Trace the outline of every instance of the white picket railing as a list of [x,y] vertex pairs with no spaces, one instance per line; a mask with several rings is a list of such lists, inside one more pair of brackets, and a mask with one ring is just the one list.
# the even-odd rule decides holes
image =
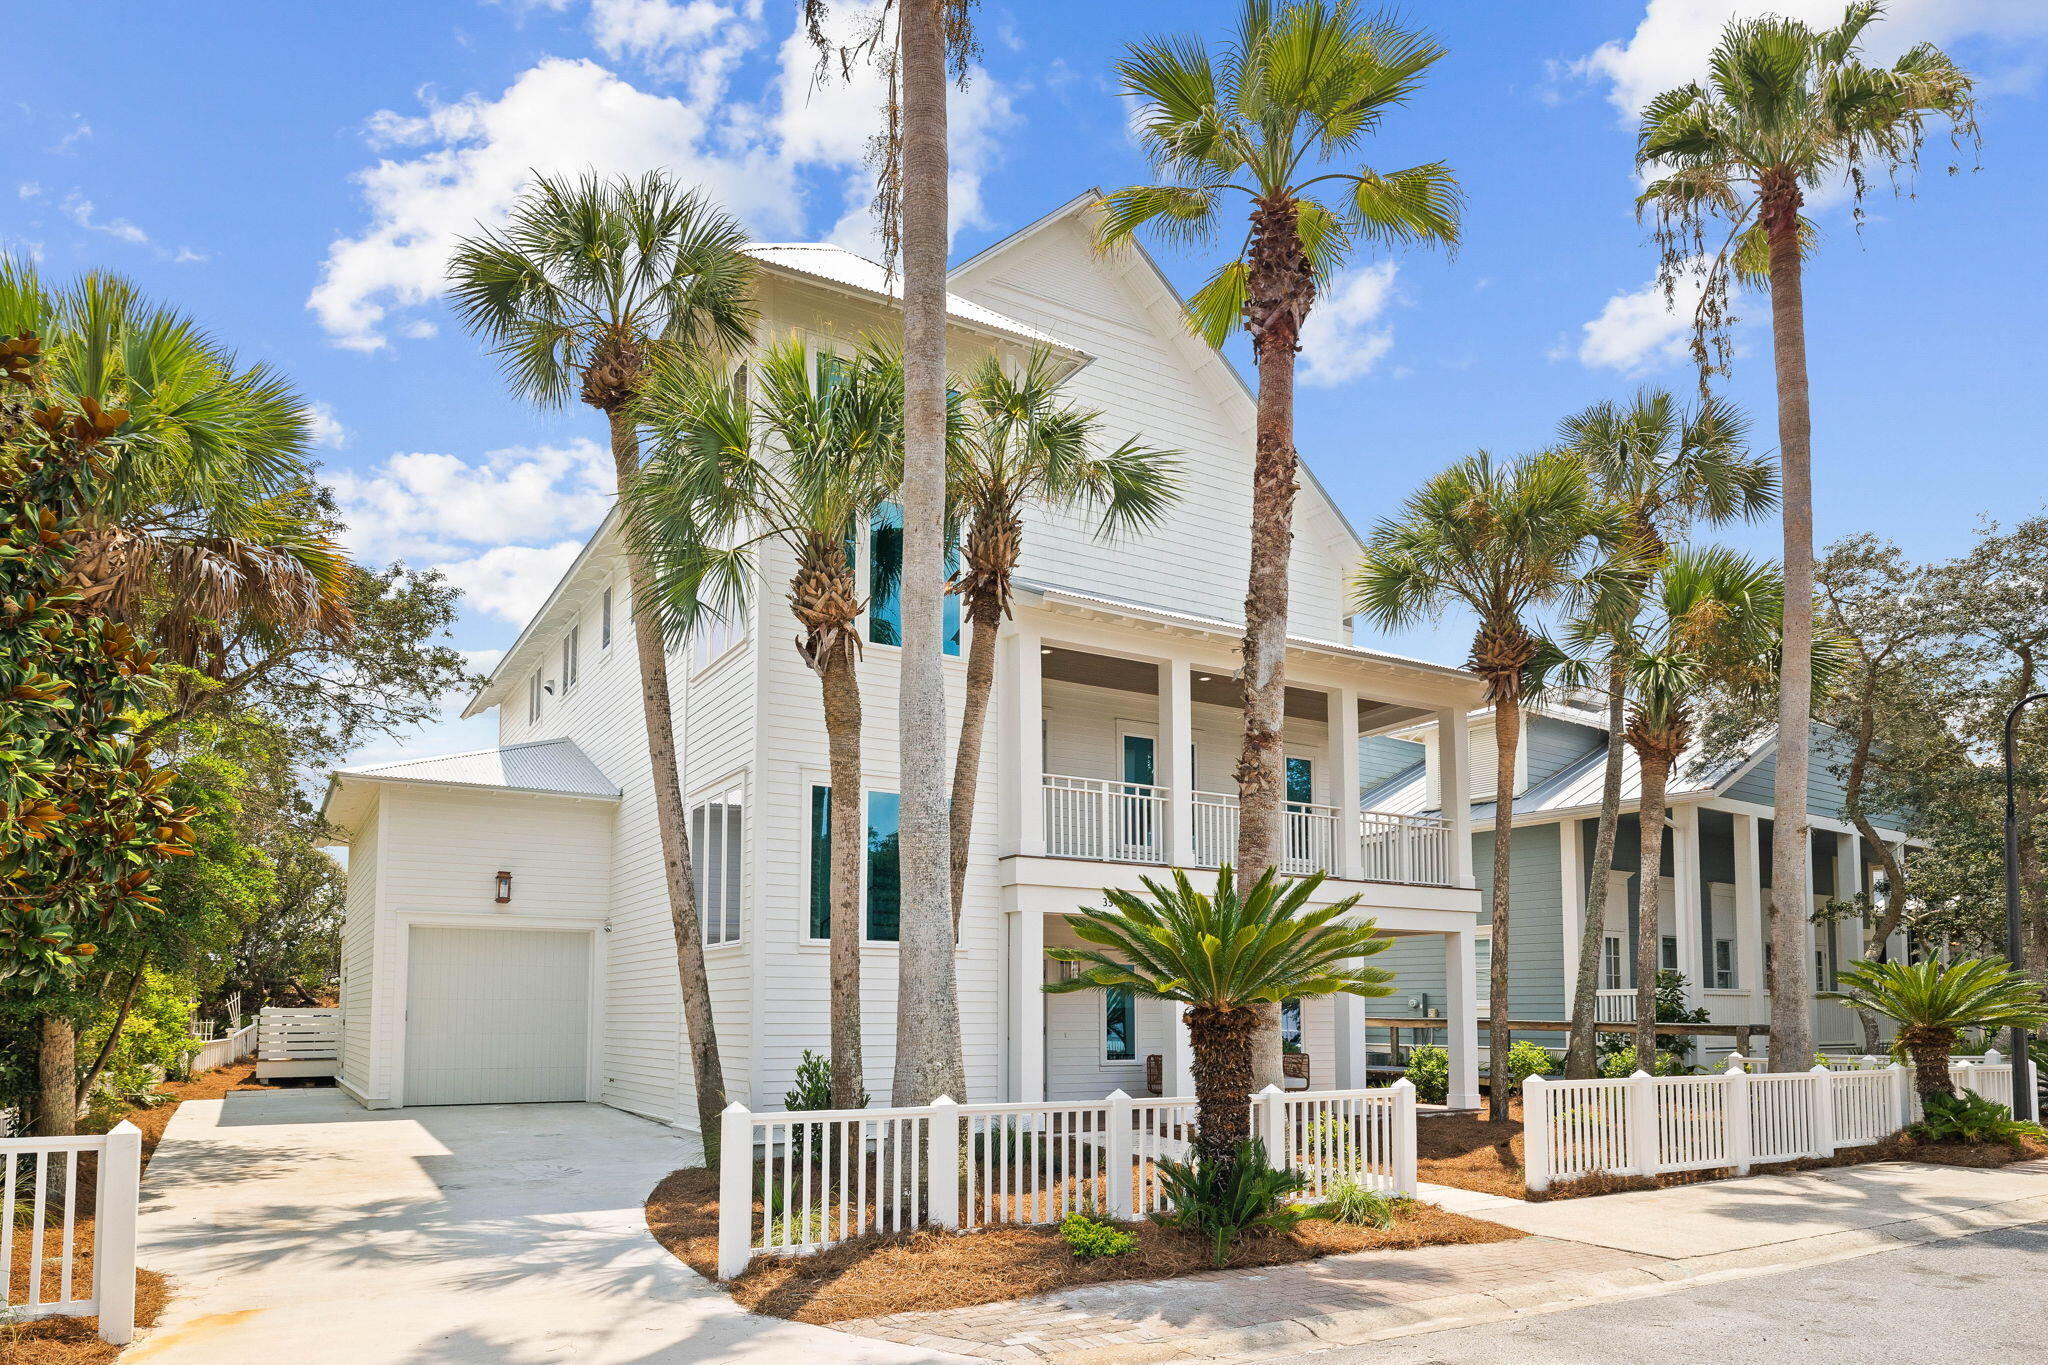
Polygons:
[[338,1072],[343,1012],[338,1009],[289,1009],[269,1007],[259,1012],[257,1079],[332,1076]]
[[[103,1136],[0,1138],[0,1313],[0,1317],[98,1316],[100,1338],[117,1346],[130,1342],[134,1326],[137,1204],[139,1193],[141,1136],[134,1125],[125,1121]],[[89,1211],[79,1207],[80,1157],[90,1154],[96,1164],[95,1198]],[[27,1270],[19,1284],[13,1273],[18,1239],[27,1239]],[[92,1218],[92,1238],[88,1259],[79,1226],[82,1216]]]
[[1596,1020],[1600,1022],[1621,1023],[1632,1023],[1636,1020],[1637,994],[1634,988],[1603,988],[1596,991]]
[[208,1041],[193,1053],[187,1069],[196,1074],[232,1064],[256,1053],[259,1045],[260,1024],[252,1022],[221,1037]]
[[[1318,871],[1332,872],[1337,869],[1336,850],[1338,815],[1336,807],[1291,801],[1285,806],[1281,871],[1299,876]],[[1197,866],[1218,867],[1235,859],[1239,822],[1239,798],[1233,794],[1197,790],[1193,793],[1194,861]]]
[[1165,788],[1151,785],[1047,774],[1043,776],[1047,852],[1052,856],[1160,863],[1163,857],[1167,812]]
[[[851,1238],[930,1225],[948,1229],[1057,1223],[1072,1211],[1124,1221],[1168,1208],[1157,1165],[1187,1158],[1195,1134],[1196,1102],[1190,1098],[1134,1099],[1119,1090],[1103,1101],[962,1105],[944,1097],[925,1107],[754,1113],[735,1101],[722,1116],[719,1213],[719,1275],[730,1279],[759,1254],[807,1254]],[[1274,1165],[1292,1168],[1305,1176],[1304,1198],[1320,1197],[1332,1183],[1346,1178],[1389,1193],[1412,1195],[1416,1191],[1414,1086],[1404,1079],[1385,1089],[1285,1093],[1271,1086],[1249,1101],[1252,1124]]]
[[1366,811],[1361,814],[1363,875],[1364,879],[1423,885],[1451,885],[1453,873],[1450,821],[1437,817]]
[[1192,797],[1194,840],[1193,860],[1197,866],[1215,868],[1235,861],[1238,829],[1238,797],[1232,794],[1196,790]]

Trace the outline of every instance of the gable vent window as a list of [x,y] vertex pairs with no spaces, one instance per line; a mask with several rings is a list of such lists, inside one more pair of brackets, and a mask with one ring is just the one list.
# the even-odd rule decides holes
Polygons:
[[577,684],[580,662],[580,628],[571,626],[563,639],[561,666],[561,686],[564,696]]
[[690,836],[699,920],[707,946],[737,942],[740,936],[744,839],[742,790],[735,785],[692,808]]
[[528,710],[527,717],[529,722],[536,722],[541,714],[542,684],[541,674],[537,671],[530,675],[528,693]]
[[609,649],[613,640],[613,589],[607,588],[602,592],[600,608],[600,649]]

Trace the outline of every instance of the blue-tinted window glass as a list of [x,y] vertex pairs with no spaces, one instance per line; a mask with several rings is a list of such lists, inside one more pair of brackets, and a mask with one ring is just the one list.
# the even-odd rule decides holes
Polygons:
[[878,941],[896,941],[899,937],[900,913],[899,818],[899,797],[896,793],[874,792],[868,796],[867,836],[867,938]]
[[810,937],[818,939],[830,938],[830,790],[828,786],[816,785],[811,788],[810,886]]
[[1287,801],[1295,803],[1314,804],[1313,764],[1311,759],[1290,756],[1286,761]]
[[1105,1012],[1105,1060],[1132,1060],[1136,1057],[1133,998],[1129,988],[1110,988],[1106,993]]
[[1281,1030],[1283,1051],[1290,1053],[1303,1052],[1301,1005],[1299,998],[1282,1001],[1281,1010]]
[[[903,519],[900,504],[882,503],[871,517],[869,608],[869,638],[872,643],[898,645],[902,643],[900,580],[902,571]],[[961,651],[961,614],[959,598],[948,591],[942,598],[942,650],[945,655],[957,657]],[[948,579],[960,569],[957,547],[948,546],[946,569]]]

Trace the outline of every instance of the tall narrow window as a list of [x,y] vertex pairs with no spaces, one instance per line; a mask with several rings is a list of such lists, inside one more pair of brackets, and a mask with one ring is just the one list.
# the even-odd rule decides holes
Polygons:
[[1665,935],[1660,939],[1660,969],[1664,971],[1675,971],[1679,970],[1678,951],[1678,940],[1675,936]]
[[1281,1005],[1281,1040],[1284,1053],[1297,1054],[1305,1051],[1302,1024],[1301,1000],[1297,999],[1284,1000]]
[[1623,966],[1623,940],[1620,936],[1608,935],[1602,939],[1602,988],[1612,990],[1624,989],[1625,985]]
[[613,591],[608,586],[601,595],[600,612],[600,649],[607,649],[611,646],[613,637]]
[[[865,865],[865,939],[876,942],[895,942],[900,934],[899,796],[892,792],[869,792],[866,803],[865,837],[862,848]],[[816,784],[811,789],[810,878],[809,937],[825,940],[831,936],[830,897],[831,850],[830,787]]]
[[1134,1020],[1134,999],[1128,987],[1112,987],[1103,992],[1105,1013],[1104,1036],[1104,1059],[1108,1061],[1130,1061],[1136,1058],[1136,1046]]
[[827,352],[820,352],[817,356],[817,385],[820,395],[830,395],[845,379],[851,370],[851,362],[845,357]]
[[561,689],[564,696],[576,685],[580,661],[579,627],[571,626],[563,638],[561,665]]
[[1714,989],[1737,989],[1737,982],[1735,959],[1735,942],[1725,938],[1718,938],[1713,941],[1714,971]]
[[809,937],[816,939],[829,939],[831,928],[830,905],[831,832],[830,827],[830,787],[815,784],[811,789],[810,882],[810,910]]
[[542,682],[541,673],[537,670],[530,676],[528,692],[528,722],[537,721],[541,713]]
[[690,830],[699,920],[706,945],[737,942],[740,934],[744,835],[742,791],[736,786],[693,807]]
[[[901,645],[901,589],[903,517],[900,506],[892,502],[879,505],[871,518],[869,570],[869,638],[874,644]],[[942,605],[942,653],[957,657],[961,651],[960,598],[949,592],[944,595]],[[946,565],[948,577],[959,569],[957,547],[948,546]]]
[[1489,988],[1492,950],[1490,937],[1476,937],[1474,942],[1475,980],[1475,992],[1479,1011],[1483,1013],[1490,1008],[1490,995]]

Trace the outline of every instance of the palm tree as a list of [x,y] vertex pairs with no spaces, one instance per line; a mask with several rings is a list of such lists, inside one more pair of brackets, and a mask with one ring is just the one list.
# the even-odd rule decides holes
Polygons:
[[[1207,243],[1224,227],[1226,194],[1248,197],[1249,228],[1239,248],[1188,301],[1188,321],[1197,333],[1217,347],[1241,325],[1249,335],[1259,376],[1242,671],[1243,739],[1236,771],[1240,797],[1236,865],[1245,888],[1277,861],[1283,836],[1285,648],[1289,610],[1289,565],[1298,459],[1293,436],[1295,356],[1317,292],[1357,248],[1458,243],[1462,195],[1453,172],[1439,161],[1383,173],[1349,161],[1363,139],[1378,132],[1385,114],[1411,97],[1445,50],[1387,16],[1367,16],[1350,0],[1244,0],[1235,36],[1212,53],[1195,37],[1160,38],[1133,45],[1118,67],[1124,93],[1139,101],[1139,136],[1156,169],[1156,183],[1126,187],[1105,196],[1098,240],[1104,248],[1120,245],[1148,226],[1171,244]],[[1279,1079],[1278,1010],[1268,1011],[1261,1039],[1261,1074]]]
[[[1768,461],[1746,453],[1747,421],[1734,406],[1710,397],[1688,412],[1666,391],[1645,389],[1626,406],[1604,401],[1570,416],[1559,425],[1563,446],[1585,463],[1600,494],[1622,505],[1630,525],[1630,544],[1624,548],[1636,567],[1615,585],[1622,598],[1606,606],[1633,625],[1653,571],[1665,558],[1670,541],[1695,522],[1718,524],[1761,516],[1776,506],[1776,473]],[[1571,1006],[1572,1029],[1566,1061],[1566,1076],[1585,1079],[1595,1075],[1596,1004],[1608,885],[1620,808],[1627,690],[1627,660],[1621,635],[1608,637],[1605,686],[1609,737],[1595,842],[1585,897],[1581,947]]]
[[860,1006],[862,810],[862,703],[857,669],[861,600],[854,571],[850,539],[900,481],[901,366],[891,355],[870,347],[837,380],[820,371],[799,339],[772,346],[747,365],[753,402],[715,366],[684,361],[658,367],[638,408],[653,445],[647,468],[625,493],[630,539],[647,575],[645,615],[672,639],[682,637],[711,615],[729,619],[744,610],[762,549],[772,543],[794,559],[787,600],[801,628],[798,649],[819,678],[829,756],[829,904],[832,1100],[834,1108],[861,1108],[864,1091]]
[[[449,264],[451,302],[467,327],[488,341],[515,393],[541,406],[559,406],[574,395],[606,415],[618,489],[627,496],[640,473],[640,452],[633,408],[657,362],[733,349],[747,342],[754,315],[748,299],[752,276],[742,230],[732,217],[659,171],[634,179],[539,177],[515,207],[506,226],[459,242]],[[633,613],[643,717],[698,1111],[710,1147],[726,1096],[703,954],[683,799],[678,772],[664,641],[652,611]],[[646,600],[651,589],[646,565],[629,549],[627,565],[634,600]]]
[[[1774,17],[1729,21],[1709,61],[1710,78],[1673,88],[1653,98],[1644,108],[1636,155],[1639,170],[1655,177],[1638,198],[1638,212],[1655,211],[1666,283],[1687,272],[1705,275],[1692,346],[1703,376],[1727,365],[1726,303],[1730,274],[1769,288],[1783,483],[1783,556],[1786,598],[1774,800],[1771,933],[1779,988],[1772,993],[1770,1052],[1773,1068],[1791,1067],[1811,1055],[1810,970],[1804,951],[1807,846],[1806,797],[1812,695],[1813,577],[1810,416],[1801,272],[1814,235],[1801,213],[1807,194],[1847,177],[1860,198],[1874,164],[1890,174],[1915,167],[1928,120],[1946,115],[1958,138],[1975,138],[1972,78],[1932,44],[1917,45],[1887,68],[1860,61],[1862,34],[1883,12],[1876,0],[1855,0],[1834,29],[1816,30],[1797,20]],[[1722,245],[1709,257],[1708,231],[1717,222],[1727,229]]]
[[[1479,618],[1469,665],[1485,678],[1494,714],[1497,758],[1491,901],[1490,1020],[1508,1020],[1510,853],[1523,674],[1540,649],[1531,614],[1587,589],[1585,562],[1590,549],[1615,550],[1627,541],[1627,525],[1618,507],[1597,497],[1584,463],[1561,452],[1546,452],[1500,465],[1483,451],[1434,476],[1407,500],[1400,515],[1378,523],[1352,582],[1355,608],[1372,624],[1391,630],[1438,617],[1449,604],[1463,604]],[[1489,1075],[1507,1077],[1508,1029],[1489,1027]],[[1509,1086],[1489,1085],[1489,1113],[1495,1119],[1508,1118]],[[1626,570],[1625,560],[1610,558],[1609,572]]]
[[950,841],[952,913],[957,934],[974,815],[983,735],[993,683],[997,627],[1010,612],[1013,575],[1022,553],[1024,513],[1031,508],[1096,514],[1099,536],[1154,527],[1179,493],[1177,452],[1149,448],[1132,439],[1103,452],[1100,414],[1061,403],[1059,365],[1049,353],[1039,352],[1016,374],[989,357],[972,372],[961,407],[962,426],[949,478],[955,516],[967,526],[955,585],[970,632],[965,699],[953,776]]
[[1899,1026],[1898,1041],[1913,1063],[1915,1087],[1924,1103],[1931,1094],[1955,1094],[1949,1074],[1949,1057],[1962,1031],[1970,1028],[1992,1033],[2009,1028],[2039,1030],[2048,1020],[2039,985],[2001,959],[1971,959],[1954,963],[1853,962],[1839,970],[1838,977],[1849,989],[1820,996],[1894,1020]]
[[1315,910],[1304,909],[1324,874],[1283,881],[1272,867],[1244,891],[1228,865],[1220,870],[1212,893],[1197,890],[1184,872],[1175,868],[1170,886],[1144,877],[1145,894],[1106,890],[1107,909],[1085,909],[1067,918],[1076,936],[1093,947],[1047,949],[1054,960],[1087,965],[1083,971],[1043,986],[1049,994],[1091,989],[1128,990],[1134,997],[1170,1001],[1185,1006],[1198,1110],[1197,1148],[1204,1162],[1229,1162],[1250,1135],[1248,1099],[1254,1084],[1253,1043],[1261,1008],[1289,999],[1345,993],[1370,998],[1389,994],[1394,973],[1362,962],[1392,944],[1378,934],[1374,922],[1337,923],[1357,906],[1356,894]]

